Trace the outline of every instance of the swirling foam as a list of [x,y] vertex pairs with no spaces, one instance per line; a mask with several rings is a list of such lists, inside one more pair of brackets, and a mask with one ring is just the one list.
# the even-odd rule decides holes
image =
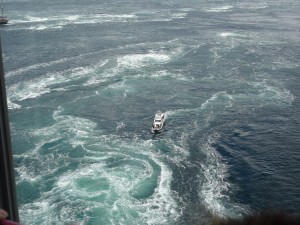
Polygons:
[[[94,220],[100,223],[117,223],[121,222],[135,224],[163,224],[178,219],[177,205],[172,195],[171,188],[172,173],[169,167],[159,159],[151,149],[153,145],[152,141],[130,140],[125,140],[116,135],[102,135],[100,131],[96,131],[96,124],[89,120],[64,114],[64,109],[61,107],[53,113],[54,124],[50,126],[33,130],[28,134],[38,140],[35,148],[17,156],[17,159],[25,162],[16,169],[19,175],[17,184],[22,185],[24,181],[33,185],[48,186],[46,192],[41,192],[31,203],[24,203],[20,208],[20,214],[26,219],[25,224],[44,224],[54,223],[58,224],[75,222],[79,224],[93,223]],[[71,151],[80,151],[85,157],[78,157]],[[69,166],[74,163],[80,165],[76,167]],[[33,217],[25,217],[29,212]],[[32,166],[25,165],[30,161]]]

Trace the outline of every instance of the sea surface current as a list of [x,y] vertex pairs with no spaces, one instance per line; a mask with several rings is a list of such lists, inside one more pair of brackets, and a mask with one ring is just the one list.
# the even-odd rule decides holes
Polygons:
[[[9,19],[9,23],[0,27],[8,101],[13,152],[19,210],[21,223],[25,225],[68,225],[72,223],[79,225],[157,225],[209,225],[215,217],[238,217],[262,210],[282,210],[292,213],[299,212],[300,206],[300,40],[300,2],[296,0],[243,0],[83,0],[4,0],[4,12]],[[150,130],[154,115],[158,110],[166,113],[165,131],[154,135]]]

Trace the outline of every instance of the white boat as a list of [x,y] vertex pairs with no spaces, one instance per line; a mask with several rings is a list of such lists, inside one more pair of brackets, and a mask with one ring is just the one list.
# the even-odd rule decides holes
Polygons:
[[165,114],[161,112],[157,112],[155,115],[154,120],[152,126],[152,132],[158,132],[162,131],[164,125],[165,119]]

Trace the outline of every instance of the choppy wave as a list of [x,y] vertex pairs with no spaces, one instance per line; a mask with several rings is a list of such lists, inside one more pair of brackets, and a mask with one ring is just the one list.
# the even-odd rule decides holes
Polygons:
[[[183,49],[179,48],[176,48],[170,51],[158,50],[151,50],[144,54],[129,54],[106,60],[95,65],[84,67],[73,68],[54,73],[49,72],[44,75],[42,74],[36,78],[11,85],[8,89],[8,93],[9,97],[12,102],[11,104],[18,104],[16,102],[35,98],[54,92],[63,92],[74,88],[72,83],[77,80],[83,80],[77,85],[89,86],[106,82],[112,77],[121,76],[125,70],[138,70],[155,65],[164,64],[169,62],[180,55]],[[50,70],[51,67],[73,61],[84,56],[77,56],[79,57],[65,58],[47,63],[41,63],[18,69],[7,73],[7,77],[21,76],[31,71],[38,71],[42,69]],[[156,73],[145,75],[154,78],[164,76],[162,75],[178,78],[178,75],[174,75],[161,71],[154,72]],[[136,77],[142,78],[144,76],[139,74]],[[114,86],[120,84],[112,84]]]
[[177,19],[181,19],[186,18],[188,9],[184,9],[182,10],[177,10],[176,12],[168,11],[159,11],[143,13],[144,12],[137,12],[133,14],[113,14],[99,13],[97,14],[93,13],[89,14],[67,15],[68,16],[59,15],[48,17],[36,16],[28,15],[23,18],[13,19],[10,21],[9,28],[12,30],[23,30],[21,29],[30,30],[41,30],[61,29],[66,26],[73,25],[95,24],[114,23],[150,22],[164,22],[171,21]]

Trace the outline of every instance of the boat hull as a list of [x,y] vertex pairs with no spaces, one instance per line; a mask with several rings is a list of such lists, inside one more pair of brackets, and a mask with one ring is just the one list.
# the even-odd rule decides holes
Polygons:
[[9,20],[5,17],[0,17],[0,24],[7,24]]
[[157,113],[156,113],[152,126],[151,130],[153,131],[151,132],[157,133],[161,132],[163,130],[164,126],[165,118],[165,114],[163,113],[159,112]]

